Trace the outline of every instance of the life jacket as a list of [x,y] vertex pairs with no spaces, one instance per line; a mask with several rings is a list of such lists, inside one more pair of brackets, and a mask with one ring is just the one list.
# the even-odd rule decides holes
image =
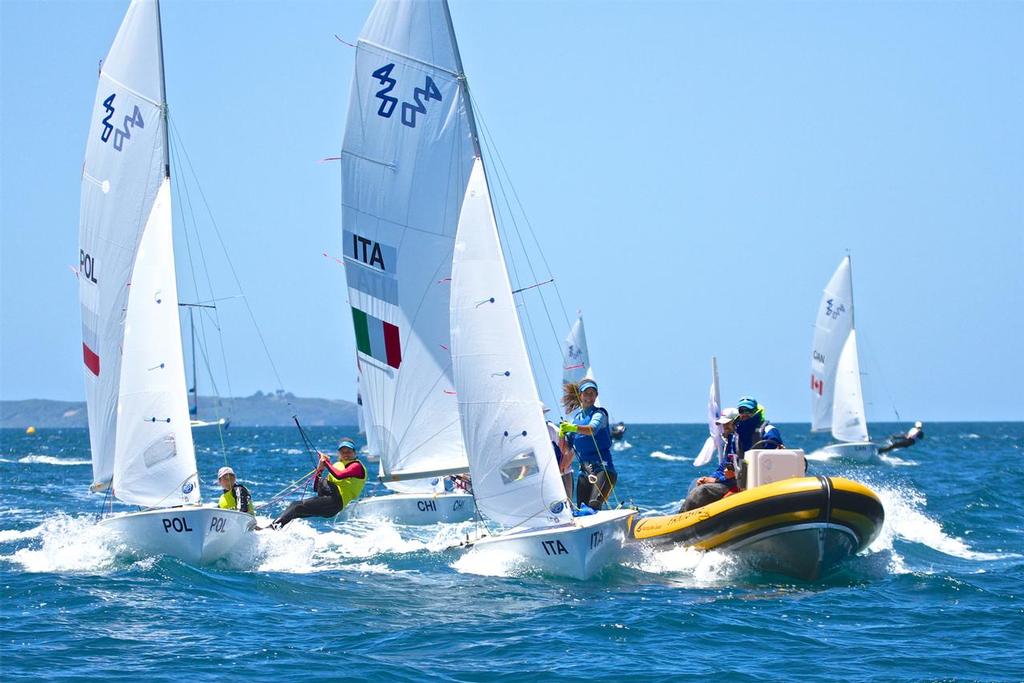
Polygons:
[[[235,487],[242,488],[240,484],[236,484],[233,488],[226,491],[220,497],[218,505],[220,509],[238,510],[238,502],[234,492]],[[254,507],[250,497],[247,503],[247,512],[254,515]]]
[[367,478],[367,468],[360,460],[356,459],[347,464],[341,461],[335,463],[335,467],[339,469],[345,469],[354,462],[359,462],[363,470],[363,477],[356,477],[336,478],[328,469],[327,481],[336,487],[343,501],[343,507],[347,507],[348,505],[359,497],[365,485]]
[[[608,411],[604,407],[595,406],[593,410],[602,412],[604,416],[603,426],[592,435],[574,434],[572,445],[581,462],[597,463],[602,460],[607,468],[612,468],[611,450],[612,444]],[[579,425],[588,425],[590,421],[589,417],[585,415],[583,409],[579,409],[573,416],[573,423]]]

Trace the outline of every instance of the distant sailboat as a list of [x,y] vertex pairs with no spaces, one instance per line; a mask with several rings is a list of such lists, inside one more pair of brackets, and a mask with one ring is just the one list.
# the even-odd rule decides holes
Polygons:
[[[578,315],[563,343],[563,376],[562,380],[564,384],[577,384],[586,378],[595,379],[590,361],[586,335],[582,315]],[[627,428],[623,421],[610,425],[611,436],[613,440],[621,440],[625,434]],[[596,404],[600,406],[600,398]]]
[[816,320],[811,363],[812,415],[812,431],[830,431],[838,443],[829,444],[825,450],[850,459],[868,460],[877,456],[877,444],[870,443],[861,384],[854,318],[851,259],[848,255],[842,261],[824,290]]
[[363,498],[349,508],[348,517],[379,517],[406,524],[465,521],[474,514],[474,500],[469,493],[445,490],[446,477],[469,472],[452,378],[449,321],[452,253],[462,197],[473,161],[473,145],[468,116],[461,96],[448,22],[431,4],[377,2],[358,39],[342,156],[342,216],[344,261],[360,370],[360,388],[367,430],[378,440],[381,482],[393,493]]
[[220,417],[213,420],[205,420],[199,419],[199,403],[197,357],[194,311],[197,308],[213,308],[213,306],[204,304],[193,304],[179,303],[179,307],[187,307],[189,314],[189,327],[190,331],[192,370],[191,375],[192,381],[188,391],[192,401],[189,407],[190,423],[192,429],[216,426],[228,428],[230,424],[230,420],[224,417]]
[[109,490],[118,501],[146,508],[141,512],[112,515],[100,521],[123,535],[132,547],[145,552],[167,554],[198,563],[213,561],[230,551],[253,525],[253,517],[245,513],[200,506],[200,486],[189,419],[172,241],[170,179],[159,0],[133,0],[101,69],[82,174],[79,273],[86,393],[95,491]]
[[721,406],[717,358],[713,356],[711,366],[712,376],[707,407],[707,413],[709,429],[709,434],[700,452],[693,462],[694,467],[701,467],[711,462],[713,456],[717,456],[718,461],[721,462],[724,452],[724,444],[722,427],[716,422],[721,415]]

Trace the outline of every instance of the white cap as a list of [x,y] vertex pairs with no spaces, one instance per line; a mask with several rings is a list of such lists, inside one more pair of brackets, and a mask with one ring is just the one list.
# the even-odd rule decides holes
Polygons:
[[218,471],[217,476],[218,480],[224,476],[228,474],[235,475],[234,471],[230,466],[221,467]]
[[738,417],[738,410],[735,408],[729,407],[722,410],[721,415],[716,421],[716,423],[722,425],[730,423]]

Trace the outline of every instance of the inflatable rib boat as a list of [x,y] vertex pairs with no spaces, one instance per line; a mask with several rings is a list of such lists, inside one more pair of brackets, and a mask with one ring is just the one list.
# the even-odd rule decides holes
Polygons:
[[661,544],[674,543],[703,550],[728,550],[757,570],[783,574],[806,580],[815,580],[832,572],[844,561],[867,547],[879,535],[884,519],[884,511],[878,496],[866,486],[844,478],[797,476],[758,485],[700,508],[677,514],[640,518],[630,528],[632,540]]

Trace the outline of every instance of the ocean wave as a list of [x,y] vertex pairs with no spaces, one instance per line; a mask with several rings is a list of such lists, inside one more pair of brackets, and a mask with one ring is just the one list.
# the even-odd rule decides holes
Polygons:
[[82,466],[91,464],[91,460],[77,460],[57,458],[53,456],[32,454],[21,458],[16,462],[27,464],[45,464],[63,466]]
[[649,455],[652,458],[668,461],[686,462],[692,460],[692,458],[674,455],[659,451],[654,451]]
[[613,452],[619,452],[627,450],[633,448],[632,444],[625,439],[621,439],[623,440],[613,442],[612,447]]
[[67,573],[108,571],[117,566],[118,559],[126,554],[127,549],[110,529],[97,525],[95,515],[73,517],[63,513],[57,513],[37,527],[21,533],[21,539],[40,539],[40,544],[20,549],[2,559],[20,565],[24,571],[32,573]]

